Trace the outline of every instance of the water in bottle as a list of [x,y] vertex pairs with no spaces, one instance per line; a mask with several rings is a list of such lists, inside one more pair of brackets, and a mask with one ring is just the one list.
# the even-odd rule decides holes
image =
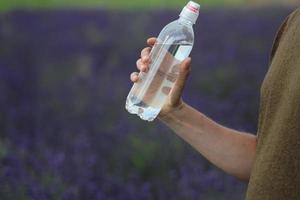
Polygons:
[[149,72],[139,72],[139,80],[132,87],[127,97],[126,104],[126,108],[130,113],[139,115],[142,120],[152,121],[156,118],[164,104],[170,91],[174,84],[179,74],[179,66],[184,59],[188,57],[192,49],[194,42],[194,34],[192,25],[196,22],[199,12],[200,5],[194,2],[190,1],[183,9],[179,16],[179,18],[165,26],[158,36],[157,40],[150,53],[150,57]]

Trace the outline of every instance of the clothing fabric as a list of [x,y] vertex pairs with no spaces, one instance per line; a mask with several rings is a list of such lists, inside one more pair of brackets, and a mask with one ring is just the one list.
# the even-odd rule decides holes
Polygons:
[[246,197],[247,200],[293,200],[300,199],[300,7],[290,15],[286,19],[278,31],[272,49],[270,66],[261,87],[260,108],[259,107],[258,139],[255,162],[249,182]]

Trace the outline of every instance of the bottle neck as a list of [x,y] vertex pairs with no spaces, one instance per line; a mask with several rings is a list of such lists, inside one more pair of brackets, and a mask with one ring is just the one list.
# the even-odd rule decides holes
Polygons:
[[178,22],[184,24],[185,25],[192,26],[193,24],[191,21],[181,16],[180,18],[179,16]]

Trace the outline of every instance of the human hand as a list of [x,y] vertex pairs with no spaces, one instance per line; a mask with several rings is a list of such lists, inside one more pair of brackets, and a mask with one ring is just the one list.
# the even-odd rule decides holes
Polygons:
[[[167,99],[159,114],[159,117],[162,117],[174,111],[175,110],[179,110],[184,104],[182,99],[182,95],[185,84],[189,74],[191,70],[191,57],[187,58],[183,61],[182,62],[179,67],[179,74],[177,79],[167,98]],[[150,46],[145,48],[141,51],[141,58],[137,60],[136,64],[139,71],[141,72],[145,72],[145,73],[149,70],[150,58],[149,54],[156,41],[156,38],[152,37],[147,40],[147,44]],[[139,80],[138,72],[133,72],[130,76],[131,81],[135,83]]]

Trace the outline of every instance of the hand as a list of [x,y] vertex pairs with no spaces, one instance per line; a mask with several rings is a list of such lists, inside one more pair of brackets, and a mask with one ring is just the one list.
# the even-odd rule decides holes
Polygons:
[[[179,110],[184,104],[182,99],[182,95],[185,84],[189,74],[191,70],[191,57],[187,58],[180,64],[179,75],[173,87],[170,92],[166,101],[159,114],[160,118],[174,111],[175,110]],[[141,58],[137,60],[136,64],[139,71],[143,72],[147,72],[149,68],[150,58],[149,54],[156,41],[156,38],[152,37],[147,40],[147,44],[150,46],[145,48],[141,51]],[[139,72],[133,72],[130,77],[130,78],[132,82],[136,82],[139,80],[138,73]]]

